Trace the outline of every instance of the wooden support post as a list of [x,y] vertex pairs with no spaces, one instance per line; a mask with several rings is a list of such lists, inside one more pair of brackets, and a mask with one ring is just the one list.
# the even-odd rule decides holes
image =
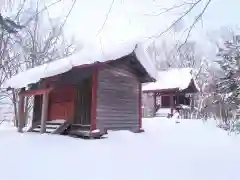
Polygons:
[[[24,96],[21,96],[20,94],[19,98],[18,111],[18,132],[22,132],[21,133],[23,132],[24,122],[24,117],[25,119],[24,114],[25,114],[24,111]],[[22,89],[21,91],[23,91]]]
[[14,89],[12,89],[13,101],[14,115],[15,115],[14,122],[14,126],[17,127],[18,127],[19,116],[18,112],[17,108],[18,110],[17,106],[18,108],[17,97],[17,96]]
[[192,112],[194,109],[194,96],[195,95],[191,94],[190,99],[190,105]]
[[162,97],[160,93],[159,96],[159,108],[162,108]]
[[91,108],[91,116],[90,131],[92,131],[96,129],[96,119],[97,113],[96,115],[97,107],[97,93],[98,77],[98,70],[97,68],[99,67],[95,67],[92,77],[92,93]]
[[176,104],[177,106],[180,105],[179,100],[179,94],[180,93],[176,92]]
[[172,93],[170,96],[170,100],[171,114],[171,118],[173,116],[174,104],[174,97]]
[[186,101],[186,97],[184,93],[184,103],[182,104],[187,105]]
[[156,93],[155,91],[153,97],[154,95],[154,115],[155,115],[157,110],[156,97]]
[[41,134],[46,132],[46,124],[48,112],[48,99],[49,93],[47,92],[46,91],[43,95],[42,111],[41,116],[41,127],[40,132]]
[[139,112],[139,118],[138,116],[139,120],[139,130],[141,130],[142,126],[142,85],[143,84],[139,83],[139,103],[138,101],[139,105],[138,103],[139,107],[138,112],[139,110],[138,114]]

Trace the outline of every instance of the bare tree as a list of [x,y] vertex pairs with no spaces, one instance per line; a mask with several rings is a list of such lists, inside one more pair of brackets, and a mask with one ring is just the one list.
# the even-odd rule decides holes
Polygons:
[[[35,13],[37,14],[32,14],[32,16],[28,18],[26,22],[21,24],[18,20],[17,20],[27,1],[28,0],[22,0],[24,1],[20,1],[19,7],[17,11],[16,15],[14,18],[4,17],[4,16],[1,12],[0,15],[0,29],[6,33],[7,34],[15,34],[19,32],[19,31],[25,27],[27,27],[30,22],[39,14],[45,11],[50,7],[53,6],[58,3],[62,1],[63,0],[57,0],[51,3],[47,6],[46,6],[39,11]],[[4,1],[3,3],[7,4],[7,8],[12,8],[11,6],[12,4],[16,4],[17,2],[10,0],[2,0]],[[75,4],[76,0],[75,0],[73,4]]]
[[[0,85],[7,79],[11,77],[20,71],[38,66],[45,63],[68,56],[75,52],[76,50],[75,42],[72,40],[68,42],[64,36],[63,27],[67,21],[67,17],[63,21],[54,20],[49,17],[47,8],[45,11],[47,13],[39,13],[39,11],[43,12],[38,5],[36,7],[32,7],[30,15],[29,12],[29,8],[26,12],[23,8],[19,14],[23,18],[28,19],[32,18],[25,27],[21,29],[21,33],[12,35],[2,32],[2,37],[0,45],[0,54],[1,58],[0,69]],[[3,88],[0,97],[10,99],[13,104],[15,117],[15,122],[17,122],[17,101],[18,103],[17,95],[18,91],[16,90],[10,92]],[[27,98],[25,110],[27,114],[31,109],[31,100]],[[67,16],[69,15],[74,5],[73,5]],[[22,19],[17,19],[20,21]],[[25,115],[28,117],[28,114]]]
[[197,50],[196,42],[193,41],[185,43],[181,48],[182,49],[176,49],[175,46],[174,41],[172,44],[168,44],[166,41],[162,41],[159,45],[160,46],[155,46],[154,50],[156,53],[155,61],[156,59],[156,65],[159,70],[162,70],[170,68],[191,68],[200,69],[201,65],[202,65],[204,60],[203,55],[199,52]]
[[[181,11],[180,16],[179,16],[165,29],[149,37],[148,36],[148,41],[153,41],[158,38],[164,35],[170,31],[172,30],[176,31],[180,27],[178,26],[183,26],[182,23],[187,16],[188,16],[194,11],[198,10],[198,12],[195,16],[195,17],[188,27],[184,28],[184,30],[181,37],[184,36],[185,40],[179,42],[183,42],[181,44],[177,43],[178,47],[179,48],[187,42],[193,29],[199,21],[202,21],[204,13],[205,13],[212,0],[191,0],[187,1],[183,0],[185,1],[181,1],[181,3],[174,4],[173,6],[166,8],[162,8],[157,12],[145,14],[143,15],[150,16],[160,16],[166,14],[170,12],[179,11],[177,12]],[[107,22],[112,11],[114,4],[115,0],[112,0],[109,8],[105,16],[104,23],[103,21],[102,25],[98,31],[97,34],[98,35],[100,34]]]
[[163,14],[174,11],[181,11],[183,12],[179,14],[181,15],[175,19],[167,28],[162,31],[161,31],[150,37],[150,39],[154,39],[158,38],[172,30],[173,30],[175,31],[176,25],[177,27],[179,23],[183,24],[181,22],[194,11],[198,11],[198,12],[193,20],[190,24],[189,26],[185,27],[182,33],[181,38],[184,37],[184,38],[183,42],[180,38],[180,40],[177,44],[178,49],[180,49],[188,40],[190,36],[192,31],[196,25],[199,21],[202,21],[204,13],[205,13],[212,0],[192,0],[188,1],[183,1],[182,3],[173,5],[172,7],[161,9],[163,10],[158,13],[153,15],[156,16],[163,15]]

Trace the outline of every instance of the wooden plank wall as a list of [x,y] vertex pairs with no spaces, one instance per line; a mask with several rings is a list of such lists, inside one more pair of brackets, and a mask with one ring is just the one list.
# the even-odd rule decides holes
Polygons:
[[134,131],[139,129],[139,123],[138,119],[139,113],[138,114],[139,105],[138,107],[139,99],[139,81],[135,75],[131,71],[127,71],[128,67],[123,68],[123,67],[119,68],[111,66],[99,72],[98,77],[97,103],[97,110],[96,125],[98,129],[103,130],[105,129],[110,130],[130,130]]
[[77,88],[77,96],[75,104],[75,113],[74,124],[77,124],[85,126],[90,126],[90,122],[91,100],[91,79],[89,78],[85,80],[75,88]]

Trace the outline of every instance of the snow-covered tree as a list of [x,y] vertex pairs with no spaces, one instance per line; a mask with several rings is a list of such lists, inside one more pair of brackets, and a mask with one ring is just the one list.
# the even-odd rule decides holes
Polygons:
[[219,84],[218,82],[217,87],[218,92],[222,94],[225,98],[225,101],[229,103],[238,105],[238,99],[240,92],[240,36],[235,36],[231,41],[227,41],[224,45],[224,47],[219,49],[219,54],[217,55],[221,58],[217,62],[222,70],[224,74],[222,75],[224,76],[219,79]]
[[24,27],[20,25],[15,22],[9,18],[4,18],[0,12],[0,26],[2,31],[6,31],[8,33],[17,33],[18,31],[19,30],[23,28]]
[[234,115],[238,107],[240,101],[239,97],[240,93],[240,36],[233,36],[232,40],[225,42],[223,47],[219,48],[219,52],[218,54],[219,60],[216,61],[219,65],[222,72],[222,76],[217,79],[218,81],[217,85],[216,92],[221,98],[220,97],[219,103],[223,105],[222,111],[224,111],[224,116],[223,118],[224,122],[231,122],[231,119],[234,119]]
[[182,48],[178,48],[176,45],[176,40],[171,43],[169,43],[163,40],[154,47],[153,51],[155,51],[155,58],[157,69],[162,70],[164,70],[170,68],[194,68],[198,69],[201,67],[203,58],[201,53],[197,51],[196,43],[195,41],[191,41],[187,42],[180,47]]

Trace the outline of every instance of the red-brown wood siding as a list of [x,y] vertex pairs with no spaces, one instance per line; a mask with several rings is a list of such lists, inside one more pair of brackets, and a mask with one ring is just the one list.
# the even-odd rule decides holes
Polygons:
[[53,90],[50,94],[49,99],[50,99],[49,104],[49,120],[55,120],[60,119],[71,120],[74,116],[74,105],[76,94],[76,90],[70,85],[65,85],[61,87]]

